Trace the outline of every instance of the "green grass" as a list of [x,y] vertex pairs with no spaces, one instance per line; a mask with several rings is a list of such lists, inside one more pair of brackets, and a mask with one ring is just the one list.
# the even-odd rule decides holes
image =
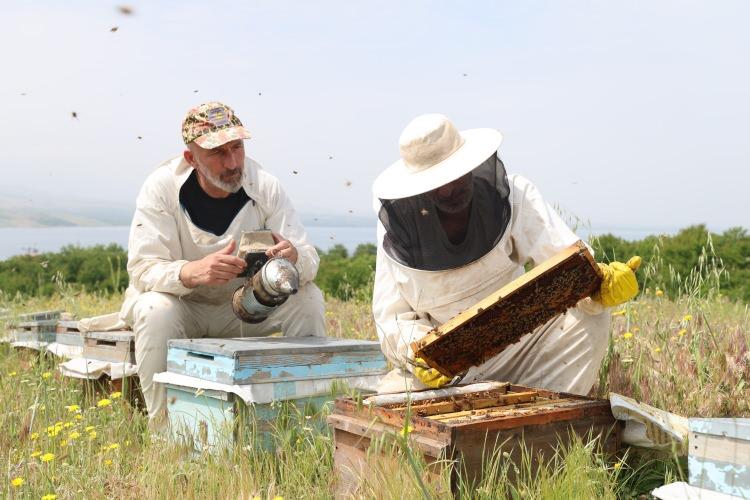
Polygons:
[[[48,493],[63,498],[135,497],[142,498],[331,498],[334,484],[332,438],[325,428],[321,431],[302,415],[292,413],[290,419],[275,423],[276,452],[262,452],[251,439],[219,454],[192,454],[187,446],[149,437],[145,416],[120,398],[86,393],[78,381],[59,377],[52,360],[0,347],[0,466],[4,476],[0,495],[13,498],[39,498]],[[747,384],[750,378],[750,312],[747,306],[715,295],[709,298],[686,296],[672,300],[652,291],[614,313],[611,348],[603,367],[599,393],[618,392],[686,416],[750,416]],[[479,485],[460,485],[463,495],[473,498],[607,498],[636,496],[685,475],[684,462],[668,454],[645,455],[630,450],[616,463],[597,454],[594,443],[575,441],[536,472],[531,470],[528,459],[515,467],[496,454],[487,476]],[[373,454],[370,464],[375,476],[362,482],[360,497],[393,498],[447,497],[449,478],[444,466],[428,468],[404,440],[395,440],[385,458]],[[81,317],[116,310],[122,297],[72,293],[63,289],[54,298],[1,298],[0,307],[14,314],[31,310],[59,309],[70,311]],[[368,304],[328,301],[328,335],[372,339],[375,331]],[[15,488],[10,481],[22,477],[24,484]],[[40,458],[49,452],[55,457],[45,463]],[[323,418],[331,409],[325,408],[314,418]],[[105,397],[110,403],[96,404]]]

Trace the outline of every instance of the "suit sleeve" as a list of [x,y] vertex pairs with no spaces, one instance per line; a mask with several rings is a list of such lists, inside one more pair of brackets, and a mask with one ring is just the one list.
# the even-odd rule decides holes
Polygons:
[[166,201],[150,178],[141,190],[136,203],[136,208],[130,230],[128,249],[128,262],[127,267],[131,285],[141,292],[156,291],[181,296],[191,293],[191,289],[184,286],[179,278],[180,270],[188,261],[183,258],[174,210]]
[[382,351],[388,360],[395,366],[405,370],[412,371],[412,367],[408,361],[414,359],[414,354],[411,349],[410,344],[427,334],[434,326],[428,318],[414,311],[407,301],[402,298],[392,274],[389,261],[381,245],[378,246],[373,297],[373,314]]

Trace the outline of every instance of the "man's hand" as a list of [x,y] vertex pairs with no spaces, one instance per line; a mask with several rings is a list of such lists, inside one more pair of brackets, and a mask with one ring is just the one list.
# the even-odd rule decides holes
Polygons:
[[184,286],[188,288],[194,288],[201,285],[210,286],[219,286],[225,284],[231,280],[236,278],[246,267],[246,261],[232,254],[236,247],[236,243],[233,239],[226,247],[219,251],[208,255],[201,259],[196,261],[189,262],[181,268],[179,277]]
[[298,253],[296,249],[289,240],[287,240],[278,234],[272,233],[275,245],[266,251],[266,255],[270,258],[277,257],[281,257],[285,258],[294,264],[296,264],[298,257]]

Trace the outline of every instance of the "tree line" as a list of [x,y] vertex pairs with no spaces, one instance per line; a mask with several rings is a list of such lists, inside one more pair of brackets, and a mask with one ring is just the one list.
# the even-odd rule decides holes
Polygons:
[[[745,228],[732,228],[719,234],[709,232],[704,225],[695,225],[681,230],[675,235],[651,236],[635,241],[627,241],[609,233],[593,238],[590,243],[599,262],[626,261],[629,256],[638,255],[643,256],[644,264],[638,272],[639,282],[652,290],[660,289],[669,296],[720,293],[732,299],[750,302],[750,236]],[[91,292],[110,293],[127,288],[128,278],[126,269],[127,255],[126,250],[115,244],[84,247],[66,246],[60,252],[15,256],[0,262],[0,291],[6,295],[52,295],[63,286]],[[345,300],[369,301],[372,296],[376,247],[370,243],[359,245],[351,255],[343,245],[337,245],[326,251],[319,250],[321,261],[316,282],[327,296]]]

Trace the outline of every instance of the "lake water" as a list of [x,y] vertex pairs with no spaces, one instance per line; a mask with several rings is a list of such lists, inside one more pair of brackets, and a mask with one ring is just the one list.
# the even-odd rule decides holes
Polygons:
[[[112,227],[57,227],[35,228],[0,228],[0,260],[16,255],[32,252],[52,252],[60,250],[63,246],[72,244],[85,247],[100,244],[116,243],[126,249],[129,230],[129,226],[116,226]],[[313,244],[322,249],[326,250],[336,244],[343,244],[351,253],[360,243],[375,243],[376,236],[374,227],[361,227],[307,226],[308,237]],[[641,239],[647,235],[676,232],[671,228],[594,228],[597,234],[609,232],[629,240]],[[589,235],[589,230],[581,230],[578,234],[586,239]]]
[[[51,252],[58,251],[64,246],[73,244],[84,247],[99,244],[116,243],[126,249],[129,231],[129,226],[115,226],[113,227],[56,227],[34,228],[0,228],[0,260],[19,254],[25,254],[31,251],[40,252]],[[306,226],[309,240],[319,248],[326,250],[336,244],[343,244],[351,253],[360,243],[374,243],[376,239],[375,227],[342,227]]]

